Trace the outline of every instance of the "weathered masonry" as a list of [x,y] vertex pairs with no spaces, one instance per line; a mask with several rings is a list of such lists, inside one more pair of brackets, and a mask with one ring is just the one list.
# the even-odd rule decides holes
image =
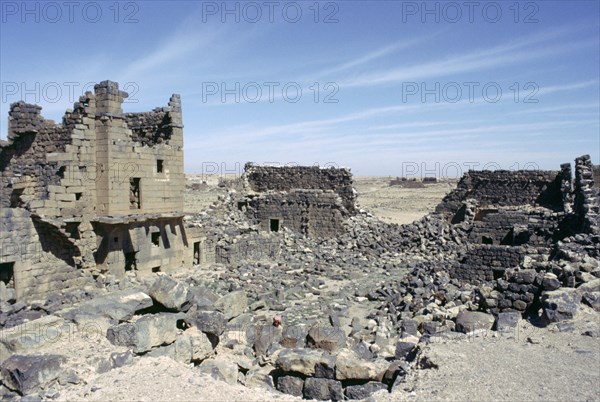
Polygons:
[[18,102],[10,107],[7,141],[0,141],[0,299],[15,298],[34,298],[49,292],[78,287],[92,280],[96,275],[106,272],[119,276],[131,269],[139,274],[171,270],[192,263],[194,239],[187,238],[183,224],[183,191],[184,187],[182,114],[179,95],[172,95],[167,106],[143,113],[123,113],[122,104],[128,93],[119,90],[117,82],[103,81],[79,99],[58,124],[41,116],[39,106]]
[[501,277],[506,269],[519,266],[526,255],[533,258],[550,254],[557,241],[571,235],[582,234],[590,236],[590,244],[586,246],[588,255],[600,257],[600,179],[597,173],[599,168],[593,165],[588,154],[575,159],[575,178],[572,177],[571,164],[563,164],[560,171],[473,171],[466,173],[455,189],[437,206],[437,212],[445,214],[452,223],[468,222],[469,226],[469,244],[463,258],[449,270],[455,278],[471,281],[490,281]]
[[355,214],[356,193],[352,186],[352,175],[348,169],[309,167],[275,167],[246,164],[244,177],[247,195],[238,201],[239,209],[246,211],[246,216],[263,231],[276,232],[285,227],[306,235],[319,237],[334,235],[342,230],[342,222],[349,216]]

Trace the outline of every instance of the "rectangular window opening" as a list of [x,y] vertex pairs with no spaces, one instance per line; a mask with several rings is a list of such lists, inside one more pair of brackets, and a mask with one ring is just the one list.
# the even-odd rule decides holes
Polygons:
[[270,231],[273,232],[278,232],[279,230],[279,219],[270,219]]
[[4,283],[7,287],[11,287],[14,288],[14,278],[13,280],[14,272],[14,262],[9,262],[7,263],[0,263],[0,281]]
[[82,193],[75,193],[75,196],[77,201],[81,199],[82,195]]
[[199,265],[201,256],[200,255],[200,242],[194,242],[193,249],[193,265]]
[[160,232],[155,232],[151,233],[151,239],[153,246],[154,246],[158,247],[160,243]]
[[138,269],[137,268],[137,264],[136,253],[134,250],[133,252],[129,252],[125,253],[125,271],[130,271]]
[[141,209],[141,199],[140,178],[130,178],[130,209]]
[[164,161],[160,159],[157,159],[157,173],[163,173],[164,167]]

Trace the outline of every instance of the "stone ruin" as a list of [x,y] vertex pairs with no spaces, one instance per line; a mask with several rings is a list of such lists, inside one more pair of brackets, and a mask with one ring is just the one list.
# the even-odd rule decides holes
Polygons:
[[245,170],[246,197],[238,201],[238,207],[244,210],[249,220],[259,225],[261,229],[276,232],[283,226],[308,236],[329,236],[341,232],[343,220],[356,213],[355,207],[356,193],[352,186],[352,176],[349,170],[345,169],[310,167],[272,167],[247,164]]
[[[1,199],[0,208],[0,300],[34,300],[53,292],[69,291],[92,283],[100,275],[123,277],[129,270],[140,276],[158,272],[171,272],[203,263],[227,261],[234,257],[216,245],[221,235],[184,222],[183,199],[185,180],[183,169],[183,130],[180,96],[172,95],[167,106],[142,113],[124,113],[121,106],[128,93],[119,90],[117,82],[104,81],[94,87],[94,93],[88,92],[66,112],[60,125],[42,118],[41,107],[20,102],[12,104],[9,113],[8,141],[0,143]],[[245,172],[247,195],[237,203],[252,223],[258,224],[261,230],[275,232],[286,227],[306,235],[325,236],[340,232],[342,220],[355,213],[351,173],[347,169],[293,168],[273,168],[248,165]]]
[[66,112],[61,123],[57,124],[40,116],[41,107],[20,102],[12,104],[9,112],[8,141],[0,143],[0,208],[0,271],[3,280],[0,284],[0,300],[19,299],[35,299],[48,293],[78,288],[93,282],[95,277],[104,273],[121,276],[130,269],[141,274],[172,270],[190,264],[192,257],[190,244],[194,239],[186,235],[182,222],[184,178],[183,165],[183,131],[180,97],[173,94],[167,106],[143,113],[122,113],[122,102],[128,95],[113,82],[105,81],[94,86],[94,93],[88,92]]
[[[433,367],[422,351],[433,337],[495,329],[501,331],[512,328],[522,316],[554,323],[572,318],[582,303],[600,312],[600,169],[586,156],[576,158],[574,168],[565,163],[556,171],[469,171],[437,207],[435,212],[410,225],[385,224],[359,208],[350,170],[312,167],[272,167],[247,164],[239,185],[202,212],[184,212],[183,130],[180,98],[173,94],[167,106],[144,113],[123,113],[121,106],[126,95],[115,82],[103,81],[79,100],[58,125],[41,117],[39,107],[21,102],[10,105],[8,142],[0,142],[0,329],[7,330],[0,339],[0,392],[47,396],[49,385],[78,383],[77,372],[66,369],[66,356],[33,354],[57,338],[30,337],[31,328],[42,328],[52,334],[68,326],[98,325],[111,344],[129,349],[87,362],[99,374],[131,363],[144,356],[166,356],[229,383],[268,388],[311,399],[359,399],[401,386],[411,371]],[[350,305],[370,308],[364,316],[350,316]]]

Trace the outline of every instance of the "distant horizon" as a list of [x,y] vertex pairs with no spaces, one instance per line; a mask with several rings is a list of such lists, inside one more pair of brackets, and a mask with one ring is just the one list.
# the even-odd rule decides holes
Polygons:
[[285,164],[347,166],[358,176],[461,175],[471,167],[510,170],[529,169],[554,170],[577,157],[588,153],[596,164],[600,163],[600,3],[596,1],[458,2],[361,1],[279,2],[267,3],[230,1],[85,2],[72,10],[58,2],[2,2],[0,29],[0,139],[6,139],[9,104],[20,100],[41,105],[44,118],[60,122],[65,110],[72,107],[82,93],[105,79],[116,81],[129,95],[123,106],[124,112],[138,112],[166,106],[173,92],[182,96],[186,172],[205,173],[216,164],[222,174],[248,161]]

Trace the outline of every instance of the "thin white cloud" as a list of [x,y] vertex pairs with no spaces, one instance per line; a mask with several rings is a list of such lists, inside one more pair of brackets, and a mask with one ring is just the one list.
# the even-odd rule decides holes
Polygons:
[[[523,62],[529,60],[564,53],[588,46],[597,46],[597,41],[592,39],[588,40],[544,47],[538,46],[542,43],[550,41],[556,38],[556,33],[550,33],[546,35],[538,35],[508,44],[498,46],[440,60],[436,60],[405,67],[365,74],[345,80],[340,80],[340,87],[359,87],[381,85],[411,80],[428,78],[475,71]],[[537,48],[531,49],[532,45],[536,44]]]

